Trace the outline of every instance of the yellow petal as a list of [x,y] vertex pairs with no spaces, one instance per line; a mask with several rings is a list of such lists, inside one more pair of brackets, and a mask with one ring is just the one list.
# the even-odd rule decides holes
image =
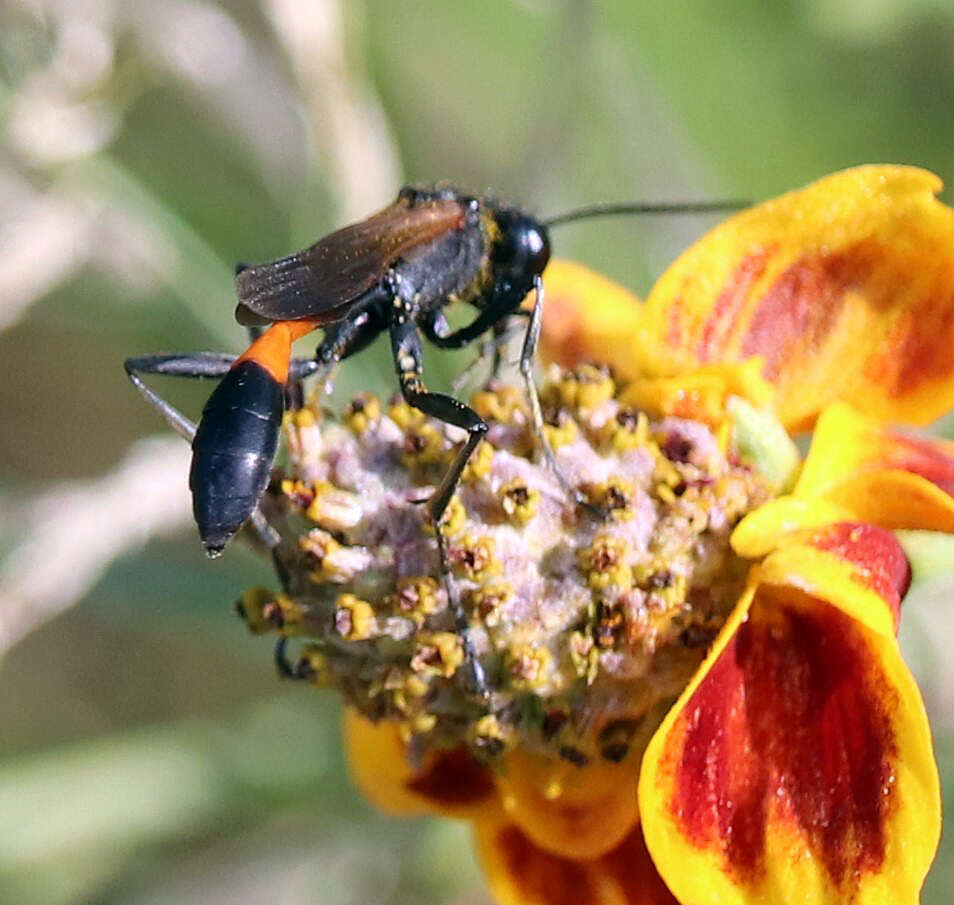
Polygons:
[[648,855],[638,826],[610,852],[598,859],[576,860],[558,856],[537,847],[517,826],[503,822],[484,822],[477,825],[477,849],[493,896],[498,905],[680,905],[660,879]]
[[[745,362],[702,366],[673,377],[635,377],[619,396],[625,404],[642,409],[656,416],[674,416],[697,420],[715,426],[724,422],[729,399],[734,396],[746,399],[759,407],[772,406],[775,390],[759,374],[760,363],[752,359]],[[600,358],[599,362],[610,364],[617,373],[627,374],[622,363],[614,358]],[[631,374],[639,358],[630,350],[628,369]]]
[[639,342],[639,327],[642,307],[638,298],[623,287],[575,262],[557,259],[550,262],[544,273],[545,299],[540,348],[545,359],[569,368],[586,361],[612,365],[619,375],[629,378],[637,374],[633,349]]
[[632,346],[644,372],[660,376],[675,376],[705,364],[739,362],[758,355],[766,378],[777,386],[776,411],[789,429],[809,428],[824,405],[838,399],[855,404],[878,417],[927,424],[954,404],[954,212],[934,199],[942,184],[933,174],[906,166],[869,166],[841,172],[732,217],[683,254],[663,275],[646,301],[640,333]]
[[897,539],[891,532],[872,524],[842,521],[790,537],[764,560],[759,570],[760,579],[767,584],[790,586],[826,600],[875,631],[892,637],[896,634],[900,620],[901,602],[910,585],[912,573],[906,554]]
[[796,495],[806,498],[825,497],[828,501],[851,511],[856,518],[894,529],[921,529],[954,532],[954,443],[891,428],[845,404],[833,404],[824,411],[819,419],[810,450],[794,490]]
[[344,718],[344,735],[351,778],[360,792],[380,810],[397,815],[405,815],[426,813],[465,818],[475,818],[500,811],[491,772],[476,763],[463,748],[427,755],[416,768],[410,761],[407,750],[395,725],[386,721],[374,724],[352,710],[346,710]]
[[875,631],[823,600],[789,587],[762,584],[733,615],[701,669],[657,732],[644,758],[638,793],[646,844],[661,875],[680,902],[696,905],[747,905],[796,902],[811,905],[914,905],[937,844],[940,827],[939,786],[923,704],[893,637]]
[[635,739],[626,759],[620,763],[594,762],[582,767],[560,760],[517,750],[508,755],[497,777],[500,799],[507,817],[539,848],[557,855],[574,859],[593,859],[616,847],[638,821],[636,787],[639,757],[647,739],[641,745]]
[[850,519],[853,514],[851,510],[823,498],[810,498],[791,495],[777,498],[766,503],[744,517],[735,528],[731,536],[732,547],[741,556],[752,559],[763,557],[778,546],[787,535]]

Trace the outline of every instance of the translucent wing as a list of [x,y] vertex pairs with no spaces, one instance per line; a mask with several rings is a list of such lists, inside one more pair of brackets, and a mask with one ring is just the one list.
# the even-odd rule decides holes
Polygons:
[[447,199],[413,202],[403,197],[363,221],[345,227],[323,238],[305,250],[279,260],[246,268],[237,275],[235,282],[238,300],[236,315],[241,323],[322,318],[327,324],[340,320],[351,303],[378,283],[391,265],[410,250],[464,226],[466,222],[466,209],[458,200]]

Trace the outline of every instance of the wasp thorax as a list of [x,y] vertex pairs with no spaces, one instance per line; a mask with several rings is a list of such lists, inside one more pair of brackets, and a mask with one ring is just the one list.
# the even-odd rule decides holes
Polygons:
[[[570,373],[553,369],[541,391],[546,433],[564,477],[590,500],[589,508],[571,500],[542,459],[522,392],[507,384],[493,385],[475,394],[471,404],[491,424],[442,519],[448,579],[442,582],[435,534],[424,505],[464,438],[399,401],[386,406],[366,393],[347,407],[340,422],[320,422],[315,408],[286,419],[287,462],[263,501],[267,517],[283,536],[277,554],[287,584],[283,592],[248,591],[240,606],[252,630],[297,639],[286,651],[290,673],[340,689],[349,705],[375,720],[393,720],[420,749],[465,743],[488,756],[519,744],[583,762],[596,756],[618,761],[637,748],[671,700],[684,688],[741,593],[746,569],[727,541],[735,522],[770,496],[769,486],[753,468],[738,464],[729,430],[716,435],[704,424],[671,417],[656,420],[623,405],[611,374],[586,366]],[[469,645],[464,643],[448,604],[448,581],[469,620]],[[474,693],[467,646],[471,646],[490,686],[488,698]]]

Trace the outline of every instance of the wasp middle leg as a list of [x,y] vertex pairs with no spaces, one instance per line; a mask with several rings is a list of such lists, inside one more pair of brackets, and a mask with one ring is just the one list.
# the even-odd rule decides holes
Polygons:
[[392,350],[403,396],[406,402],[424,414],[467,431],[468,437],[426,505],[437,537],[441,576],[448,596],[448,602],[473,678],[475,689],[485,701],[489,696],[485,674],[476,656],[471,637],[469,620],[462,606],[448,566],[444,536],[440,525],[441,519],[457,487],[464,467],[488,429],[487,423],[470,407],[449,395],[428,391],[421,378],[422,362],[420,339],[414,322],[396,306],[390,327]]

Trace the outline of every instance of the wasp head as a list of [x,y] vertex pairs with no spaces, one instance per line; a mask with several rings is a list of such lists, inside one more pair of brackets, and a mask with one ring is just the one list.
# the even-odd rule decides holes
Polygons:
[[495,220],[501,233],[494,246],[492,257],[496,277],[526,291],[530,289],[534,278],[542,273],[550,257],[550,245],[548,231],[544,225],[521,211],[510,208],[504,208],[495,212]]

